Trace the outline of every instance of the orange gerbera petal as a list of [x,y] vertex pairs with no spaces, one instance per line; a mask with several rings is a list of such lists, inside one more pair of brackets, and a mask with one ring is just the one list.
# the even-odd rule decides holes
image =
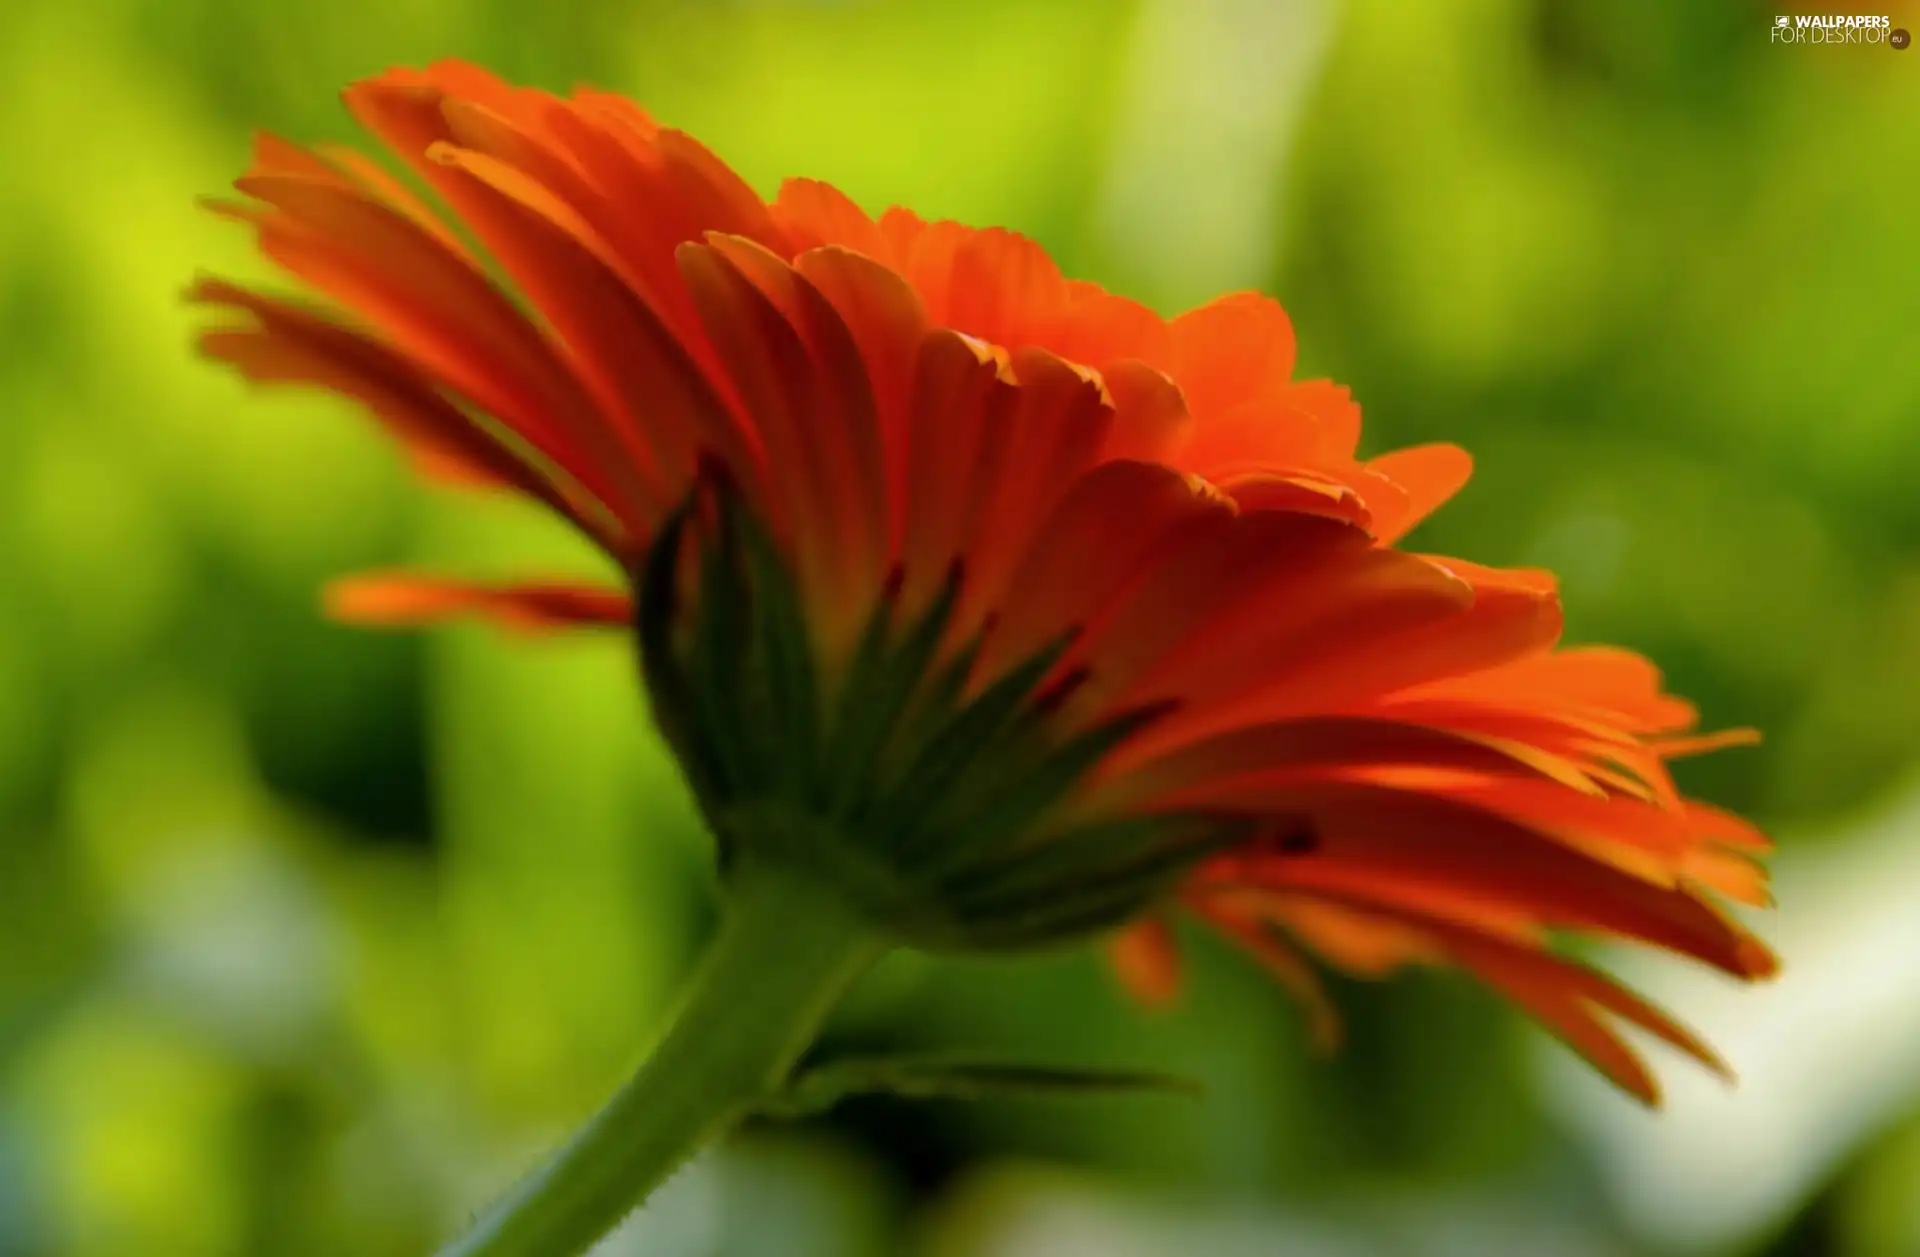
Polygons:
[[[1249,403],[1278,396],[1287,390],[1297,349],[1291,321],[1277,302],[1261,294],[1243,293],[1223,297],[1173,320],[1170,325],[1171,370],[1184,386],[1196,411],[1207,415],[1225,414]],[[1195,442],[1204,448],[1210,434],[1204,427]]]
[[[909,454],[913,440],[913,390],[919,349],[929,327],[916,293],[892,271],[855,251],[832,245],[801,252],[795,263],[797,272],[831,304],[845,325],[863,361],[873,408],[879,467],[872,489],[880,494],[884,529],[879,538],[889,563],[899,561],[905,544]],[[856,441],[863,459],[872,460],[865,432]]]
[[838,189],[817,180],[794,178],[784,181],[770,209],[779,228],[797,253],[828,246],[840,246],[870,258],[883,259],[890,253],[878,226],[859,206]]
[[469,615],[482,615],[517,631],[536,632],[583,626],[628,627],[634,622],[633,599],[623,590],[561,582],[485,586],[405,573],[363,575],[335,582],[327,591],[327,610],[338,619],[369,624],[420,624]]
[[1172,534],[1207,526],[1203,521],[1229,508],[1168,467],[1130,461],[1112,461],[1095,468],[1073,484],[1025,548],[1000,608],[1000,623],[985,647],[979,672],[989,676],[1080,625],[1091,608],[1105,606],[1123,590],[1141,564]]
[[[704,325],[760,437],[768,462],[785,472],[768,480],[775,489],[771,515],[793,539],[802,579],[833,605],[845,607],[878,584],[882,519],[875,404],[850,334],[819,293],[777,258],[754,256],[744,241],[732,246],[686,244],[679,251],[680,266]],[[837,432],[817,432],[817,415],[835,414]],[[768,288],[778,289],[789,309],[769,296]],[[812,346],[799,320],[812,323]]]
[[[1413,963],[1441,964],[1445,957],[1423,918],[1395,918],[1377,909],[1367,910],[1337,900],[1274,892],[1245,897],[1245,902],[1329,962],[1362,978],[1379,979]],[[1216,896],[1195,896],[1194,910],[1204,913],[1212,911]]]
[[1472,472],[1472,457],[1456,445],[1438,444],[1407,449],[1373,459],[1366,466],[1368,470],[1392,481],[1406,491],[1404,506],[1393,515],[1376,515],[1373,528],[1380,540],[1389,543],[1397,540],[1447,501],[1465,485]]
[[188,289],[189,300],[227,307],[252,317],[250,325],[210,328],[200,335],[202,350],[236,365],[247,378],[258,383],[318,385],[359,401],[410,451],[424,472],[458,481],[518,490],[564,512],[569,509],[551,482],[536,473],[525,458],[513,453],[508,440],[448,401],[414,363],[379,341],[343,328],[318,314],[214,280],[201,280]]
[[1262,806],[1284,816],[1305,817],[1315,837],[1311,852],[1223,859],[1218,874],[1256,885],[1350,897],[1375,904],[1423,910],[1448,919],[1470,922],[1480,913],[1520,915],[1548,926],[1590,930],[1665,947],[1744,978],[1771,976],[1778,964],[1770,954],[1689,889],[1657,885],[1560,843],[1548,841],[1524,824],[1426,792],[1328,781],[1241,799],[1230,793],[1220,801]]
[[1169,925],[1160,918],[1147,918],[1135,923],[1114,939],[1108,953],[1117,975],[1131,993],[1144,1002],[1155,1005],[1165,1005],[1173,1001],[1180,991],[1182,976],[1177,942]]
[[1665,762],[1748,740],[1747,731],[1705,735],[1646,659],[1611,647],[1556,648],[1563,618],[1553,576],[1408,553],[1394,544],[1463,486],[1473,464],[1450,444],[1359,457],[1362,411],[1342,385],[1295,378],[1296,331],[1280,304],[1261,294],[1233,294],[1171,319],[1061,272],[1038,243],[1013,232],[867,210],[825,183],[789,179],[768,204],[712,152],[617,96],[585,89],[560,98],[449,61],[375,76],[344,93],[350,112],[431,188],[442,213],[361,155],[262,137],[236,203],[213,208],[252,227],[265,254],[327,303],[312,309],[208,279],[190,293],[238,320],[203,334],[202,348],[257,382],[311,384],[358,401],[432,473],[527,495],[577,524],[629,578],[624,591],[553,583],[491,587],[413,576],[360,577],[332,589],[337,615],[386,623],[482,613],[521,629],[634,624],[661,725],[713,813],[804,812],[787,840],[858,845],[818,865],[865,870],[853,894],[902,939],[930,946],[1006,947],[1121,928],[1111,954],[1129,986],[1163,1001],[1179,981],[1167,910],[1183,907],[1239,943],[1306,1003],[1318,1039],[1336,1028],[1308,956],[1369,975],[1411,962],[1456,965],[1504,992],[1636,1096],[1656,1091],[1610,1022],[1636,1023],[1713,1066],[1714,1057],[1663,1014],[1545,949],[1553,930],[1640,941],[1751,979],[1772,972],[1775,958],[1709,896],[1765,904],[1764,837],[1744,820],[1681,796]]
[[1699,1038],[1667,1014],[1587,968],[1544,951],[1536,937],[1464,925],[1431,915],[1387,908],[1278,896],[1258,901],[1255,908],[1343,967],[1375,976],[1409,962],[1457,964],[1525,1008],[1621,1088],[1650,1104],[1658,1102],[1659,1088],[1649,1069],[1601,1015],[1608,1015],[1649,1032],[1723,1076],[1731,1076],[1726,1064]]

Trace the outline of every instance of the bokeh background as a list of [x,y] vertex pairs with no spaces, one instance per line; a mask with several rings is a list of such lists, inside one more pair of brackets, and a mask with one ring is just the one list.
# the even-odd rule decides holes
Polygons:
[[710,916],[708,857],[679,784],[651,737],[618,639],[513,642],[478,627],[385,637],[323,623],[315,586],[355,567],[428,560],[480,575],[591,564],[560,531],[511,506],[421,493],[366,424],[325,399],[253,395],[191,357],[180,289],[198,269],[257,276],[241,236],[193,209],[241,169],[256,125],[309,141],[349,136],[336,87],[387,65],[459,54],[552,89],[583,80],[629,91],[769,188],[788,172],[830,177],[861,199],[1028,231],[1068,268],[1174,311],[1232,286],[1276,292],[1297,318],[1307,369],[1348,380],[1366,405],[1370,449],[1457,438],[1479,455],[1475,484],[1418,538],[1425,547],[1563,573],[1572,635],[1649,650],[1718,725],[1760,724],[1766,746],[1684,766],[1693,790],[1757,815],[1779,835],[1781,983],[1739,992],[1666,963],[1621,962],[1720,1041],[1744,1078],[1733,1092],[1668,1059],[1669,1111],[1643,1114],[1467,982],[1437,974],[1339,987],[1351,1041],[1336,1060],[1309,1054],[1296,1013],[1249,965],[1200,939],[1187,1002],[1157,1016],[1130,1007],[1090,955],[1003,966],[891,962],[844,1012],[833,1037],[862,1047],[965,1044],[1042,1060],[1165,1068],[1204,1080],[1211,1098],[957,1105],[860,1102],[809,1126],[757,1130],[688,1170],[604,1257],[1014,1257],[1920,1254],[1920,117],[1920,51],[1771,46],[1772,7],[1701,0],[1032,0],[668,3],[663,0],[11,0],[0,19],[0,1246],[5,1257],[420,1257],[616,1085],[660,1019]]

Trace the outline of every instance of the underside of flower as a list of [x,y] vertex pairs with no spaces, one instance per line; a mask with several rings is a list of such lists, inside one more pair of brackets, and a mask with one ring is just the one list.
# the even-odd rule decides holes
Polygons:
[[912,616],[902,612],[900,579],[890,580],[844,659],[820,658],[799,590],[775,545],[728,485],[709,484],[663,528],[638,578],[638,641],[656,716],[706,813],[724,864],[739,855],[794,866],[850,898],[901,941],[932,951],[1031,948],[1108,931],[1165,902],[1193,867],[1210,855],[1245,846],[1263,825],[1262,818],[1192,812],[1119,816],[1065,827],[1045,824],[1097,764],[1173,709],[1171,700],[1139,705],[1064,735],[1052,719],[1089,673],[1056,670],[1072,643],[1066,633],[982,683],[975,672],[990,625],[947,647],[967,576],[956,562],[929,603]]

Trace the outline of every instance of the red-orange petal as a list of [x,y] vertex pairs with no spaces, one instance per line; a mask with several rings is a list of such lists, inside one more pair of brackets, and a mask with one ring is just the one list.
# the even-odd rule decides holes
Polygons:
[[1183,977],[1178,944],[1170,924],[1157,916],[1142,919],[1115,936],[1108,946],[1108,957],[1117,977],[1133,996],[1148,1005],[1162,1007],[1172,1003],[1181,993]]
[[1373,531],[1381,543],[1391,545],[1453,497],[1470,479],[1473,466],[1471,456],[1456,445],[1436,444],[1405,449],[1373,459],[1366,464],[1368,470],[1386,477],[1406,490],[1404,505],[1393,513],[1376,512]]
[[[1170,368],[1196,414],[1209,418],[1248,401],[1281,394],[1290,382],[1296,343],[1291,321],[1278,303],[1259,293],[1241,293],[1222,297],[1171,320]],[[1204,456],[1213,437],[1204,418],[1195,438],[1196,458]]]
[[517,631],[535,633],[570,627],[630,627],[634,615],[631,597],[623,590],[560,581],[491,586],[407,573],[372,573],[341,579],[328,588],[325,601],[329,614],[341,620],[372,625],[424,624],[470,615],[481,615]]
[[1668,948],[1743,978],[1770,977],[1778,961],[1752,937],[1700,897],[1683,888],[1659,886],[1554,841],[1501,816],[1420,791],[1332,782],[1302,787],[1289,796],[1265,801],[1278,814],[1308,818],[1315,838],[1312,852],[1230,863],[1222,877],[1283,889],[1355,897],[1364,901],[1468,923],[1481,914],[1517,913],[1550,925],[1606,933]]

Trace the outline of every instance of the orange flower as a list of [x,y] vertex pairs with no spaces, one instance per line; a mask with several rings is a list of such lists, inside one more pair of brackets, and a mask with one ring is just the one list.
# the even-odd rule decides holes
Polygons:
[[264,138],[227,214],[251,224],[267,257],[327,300],[315,309],[205,279],[192,295],[242,317],[203,336],[204,349],[258,381],[318,385],[361,401],[435,477],[518,491],[571,519],[630,575],[628,590],[483,586],[409,576],[360,578],[334,590],[334,610],[357,620],[415,621],[474,611],[526,626],[637,623],[655,708],[726,851],[801,862],[835,880],[905,940],[927,946],[1020,947],[1133,923],[1114,948],[1122,973],[1144,992],[1166,994],[1177,976],[1162,910],[1178,906],[1238,940],[1321,1009],[1308,954],[1364,974],[1416,960],[1464,967],[1517,1001],[1629,1091],[1652,1099],[1655,1083],[1610,1025],[1632,1021],[1714,1065],[1710,1052],[1664,1015],[1550,949],[1560,930],[1641,941],[1753,979],[1775,963],[1707,894],[1764,903],[1763,838],[1742,821],[1677,796],[1663,761],[1731,739],[1687,739],[1695,715],[1639,657],[1611,649],[1554,650],[1562,622],[1552,577],[1405,553],[1391,544],[1462,485],[1471,465],[1452,445],[1358,459],[1359,411],[1341,387],[1293,379],[1294,335],[1280,306],[1259,295],[1233,295],[1171,320],[1061,273],[1024,237],[889,211],[874,220],[828,185],[795,179],[766,203],[709,151],[618,97],[584,89],[565,101],[444,63],[355,84],[346,105],[426,182],[481,248],[363,156]]

